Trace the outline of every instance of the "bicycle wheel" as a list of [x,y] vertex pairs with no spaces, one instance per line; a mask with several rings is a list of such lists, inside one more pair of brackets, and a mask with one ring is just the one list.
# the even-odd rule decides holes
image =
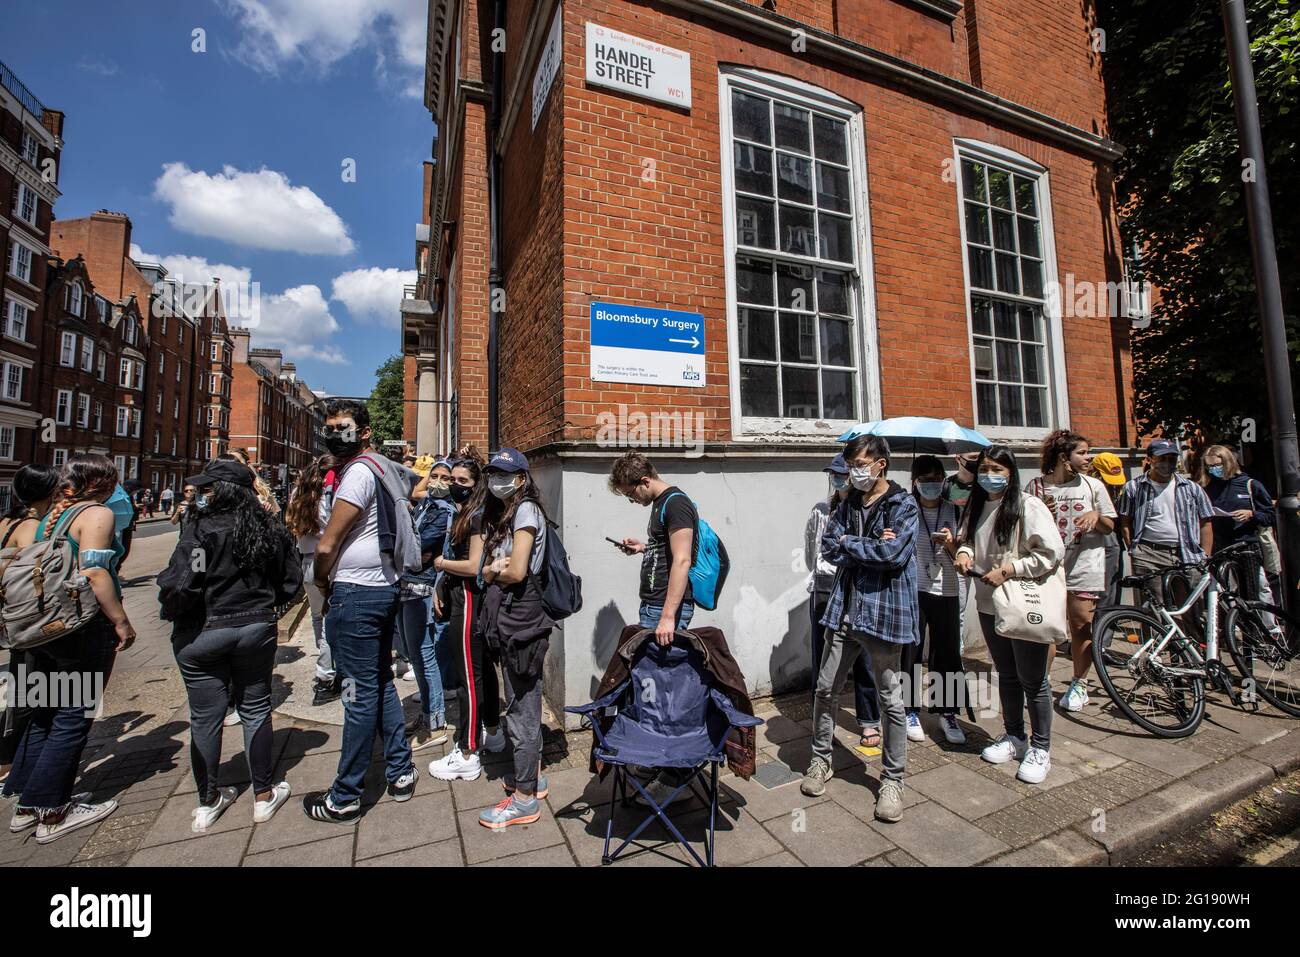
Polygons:
[[[1224,642],[1235,665],[1245,681],[1244,693],[1256,693],[1267,702],[1287,714],[1300,717],[1300,623],[1280,607],[1253,602],[1243,607],[1232,607],[1224,621]],[[1278,632],[1271,631],[1264,617],[1265,613],[1274,617]]]
[[1184,737],[1194,732],[1205,714],[1204,675],[1171,674],[1170,668],[1203,669],[1189,643],[1183,638],[1172,639],[1157,656],[1147,651],[1137,654],[1148,642],[1157,643],[1166,632],[1166,626],[1146,609],[1128,606],[1116,606],[1098,611],[1094,621],[1092,650],[1098,676],[1110,697],[1127,718],[1152,734],[1170,738]]

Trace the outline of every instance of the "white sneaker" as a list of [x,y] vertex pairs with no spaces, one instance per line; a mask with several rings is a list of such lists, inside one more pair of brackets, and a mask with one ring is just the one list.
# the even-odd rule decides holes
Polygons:
[[[10,833],[20,833],[38,825],[38,816],[34,809],[15,805],[14,813],[9,826]],[[71,796],[71,804],[77,805],[87,803],[91,796],[91,792],[78,792]]]
[[117,800],[110,800],[99,804],[74,804],[69,807],[62,821],[52,824],[38,823],[35,838],[36,842],[43,845],[50,843],[70,832],[94,824],[112,814],[118,807]]
[[1073,680],[1066,692],[1060,699],[1060,705],[1066,712],[1079,712],[1089,703],[1089,696],[1085,683],[1081,680]]
[[223,724],[226,727],[230,727],[239,725],[243,722],[237,710],[231,710],[224,719]]
[[238,790],[234,787],[218,788],[218,798],[216,804],[209,806],[200,805],[192,811],[192,831],[200,833],[206,831],[235,801],[238,795]]
[[1019,760],[1024,758],[1026,754],[1027,744],[1026,740],[1005,733],[981,752],[982,759],[993,764],[1002,764],[1014,759]]
[[906,736],[908,741],[915,742],[923,742],[927,739],[925,733],[920,721],[919,716],[916,712],[908,712],[906,715]]
[[255,823],[265,823],[270,820],[281,805],[285,803],[291,794],[291,788],[288,782],[282,781],[272,788],[270,800],[265,801],[255,800],[253,817]]
[[481,761],[476,753],[465,756],[458,747],[453,747],[452,751],[442,758],[432,761],[429,767],[429,774],[436,779],[443,780],[461,780],[472,781],[477,779],[482,773]]
[[1018,769],[1017,778],[1026,783],[1033,784],[1042,783],[1050,770],[1051,764],[1049,751],[1035,747],[1030,747]]
[[959,724],[956,715],[948,713],[941,715],[941,724],[943,732],[948,743],[960,745],[966,743],[966,736]]
[[492,734],[487,734],[485,728],[481,734],[482,748],[491,753],[497,753],[503,751],[506,746],[506,741],[504,729],[499,726],[496,732]]

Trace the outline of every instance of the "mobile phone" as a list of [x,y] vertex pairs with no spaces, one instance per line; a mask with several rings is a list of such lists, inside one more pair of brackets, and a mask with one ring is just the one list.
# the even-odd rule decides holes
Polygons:
[[624,547],[622,542],[614,539],[610,537],[606,536],[605,539],[617,547],[622,548]]
[[931,533],[930,537],[932,541],[940,542],[945,541],[945,535],[941,532],[935,532]]

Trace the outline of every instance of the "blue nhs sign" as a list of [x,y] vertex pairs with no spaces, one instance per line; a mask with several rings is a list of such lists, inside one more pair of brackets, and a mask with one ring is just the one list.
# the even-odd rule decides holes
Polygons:
[[591,377],[593,381],[693,387],[703,387],[706,383],[704,358],[705,348],[704,318],[701,314],[633,305],[593,301],[590,306]]

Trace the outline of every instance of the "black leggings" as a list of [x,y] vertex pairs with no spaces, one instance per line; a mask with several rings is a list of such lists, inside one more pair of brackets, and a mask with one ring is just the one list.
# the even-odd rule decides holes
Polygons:
[[495,665],[488,659],[485,642],[478,625],[480,594],[454,580],[450,592],[450,622],[446,633],[449,655],[461,677],[463,695],[457,724],[456,745],[465,753],[475,752],[481,747],[480,726],[494,727],[500,724],[500,691]]
[[[923,704],[928,704],[928,711],[939,714],[956,714],[966,704],[965,673],[960,649],[961,635],[960,598],[921,593],[918,597],[918,624],[920,641],[903,647],[901,668],[908,677],[907,686],[911,691],[906,702],[908,712],[918,711]],[[933,692],[928,692],[924,680],[918,681],[916,674],[928,628],[929,635],[928,670],[934,674]]]
[[979,618],[984,637],[996,670],[1005,731],[1019,738],[1025,738],[1024,717],[1026,706],[1029,710],[1031,730],[1030,745],[1049,751],[1052,716],[1052,701],[1048,678],[1053,648],[1051,644],[1004,638],[996,633],[993,615],[980,613]]

